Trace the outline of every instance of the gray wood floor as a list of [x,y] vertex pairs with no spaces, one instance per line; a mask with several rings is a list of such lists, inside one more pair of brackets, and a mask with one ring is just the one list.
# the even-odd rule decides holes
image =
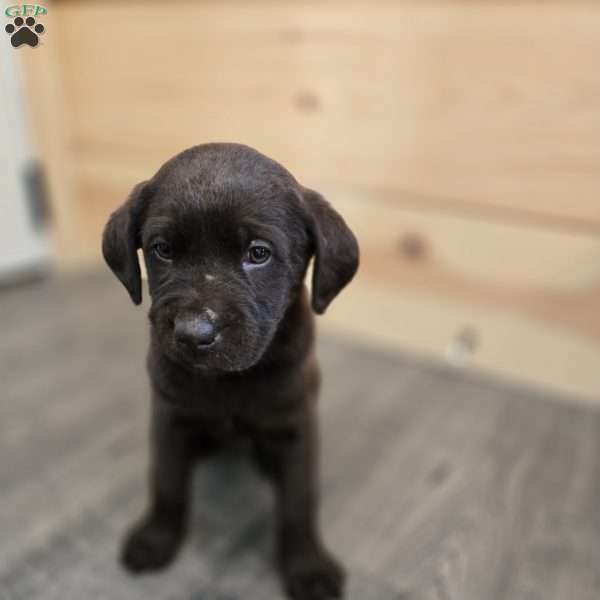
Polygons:
[[[596,600],[600,597],[600,413],[540,395],[399,357],[323,338],[319,348],[326,379],[321,403],[324,447],[322,520],[326,539],[350,570],[348,598],[355,600]],[[145,311],[133,308],[119,284],[101,273],[67,281],[50,281],[0,293],[0,596],[3,600],[114,599],[269,600],[281,597],[271,566],[271,495],[241,458],[230,457],[199,469],[196,477],[194,530],[177,564],[164,575],[134,579],[120,571],[116,563],[117,543],[124,529],[143,509],[146,465],[147,386],[143,363],[147,335]]]

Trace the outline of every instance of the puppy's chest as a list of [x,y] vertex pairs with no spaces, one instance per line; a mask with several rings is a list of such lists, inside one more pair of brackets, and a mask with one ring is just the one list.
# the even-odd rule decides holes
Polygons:
[[211,457],[222,453],[233,452],[244,454],[252,453],[257,444],[261,446],[266,444],[270,447],[276,447],[280,444],[286,444],[297,439],[299,429],[292,427],[279,427],[275,428],[261,427],[244,422],[237,419],[220,420],[220,421],[192,418],[179,418],[173,423],[180,435],[184,436],[189,451],[196,457]]
[[304,391],[301,386],[294,385],[291,379],[284,382],[273,383],[263,382],[259,383],[247,382],[241,385],[202,383],[177,390],[175,400],[183,407],[199,418],[209,423],[224,434],[231,435],[247,434],[257,428],[284,426],[296,419],[298,411],[303,405]]

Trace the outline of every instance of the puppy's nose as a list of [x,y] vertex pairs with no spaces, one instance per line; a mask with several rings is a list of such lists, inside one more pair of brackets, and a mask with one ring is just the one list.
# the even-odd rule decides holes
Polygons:
[[175,338],[178,342],[197,348],[204,348],[210,346],[215,342],[218,332],[214,322],[206,312],[199,315],[178,317],[175,320],[174,332]]

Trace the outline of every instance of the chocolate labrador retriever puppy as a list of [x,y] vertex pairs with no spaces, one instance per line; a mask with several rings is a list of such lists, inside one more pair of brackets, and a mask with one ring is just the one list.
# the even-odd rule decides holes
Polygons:
[[[152,392],[150,504],[144,517],[130,532],[123,546],[122,563],[133,572],[157,570],[171,563],[183,540],[188,510],[188,484],[194,463],[243,438],[262,472],[273,482],[277,501],[277,558],[286,591],[293,600],[317,600],[342,597],[344,572],[323,546],[318,525],[318,437],[315,406],[319,385],[319,372],[313,349],[314,328],[312,311],[320,314],[357,272],[359,251],[355,237],[341,218],[319,194],[301,186],[285,168],[253,149],[239,144],[208,144],[189,148],[164,164],[152,179],[136,185],[124,205],[112,214],[103,234],[103,252],[106,262],[126,288],[135,304],[141,304],[142,291],[137,249],[143,249],[152,304],[150,309],[151,339],[147,362]],[[314,255],[311,301],[303,284],[307,265]]]

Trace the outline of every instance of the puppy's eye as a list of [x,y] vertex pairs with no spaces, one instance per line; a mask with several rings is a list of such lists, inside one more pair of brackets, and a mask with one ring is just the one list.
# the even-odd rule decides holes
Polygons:
[[166,261],[170,261],[172,258],[172,249],[170,245],[163,240],[155,242],[152,246],[152,250],[157,257],[162,260]]
[[249,247],[248,252],[247,261],[252,264],[260,265],[264,264],[269,261],[272,253],[270,247],[266,242],[258,241],[253,241]]

